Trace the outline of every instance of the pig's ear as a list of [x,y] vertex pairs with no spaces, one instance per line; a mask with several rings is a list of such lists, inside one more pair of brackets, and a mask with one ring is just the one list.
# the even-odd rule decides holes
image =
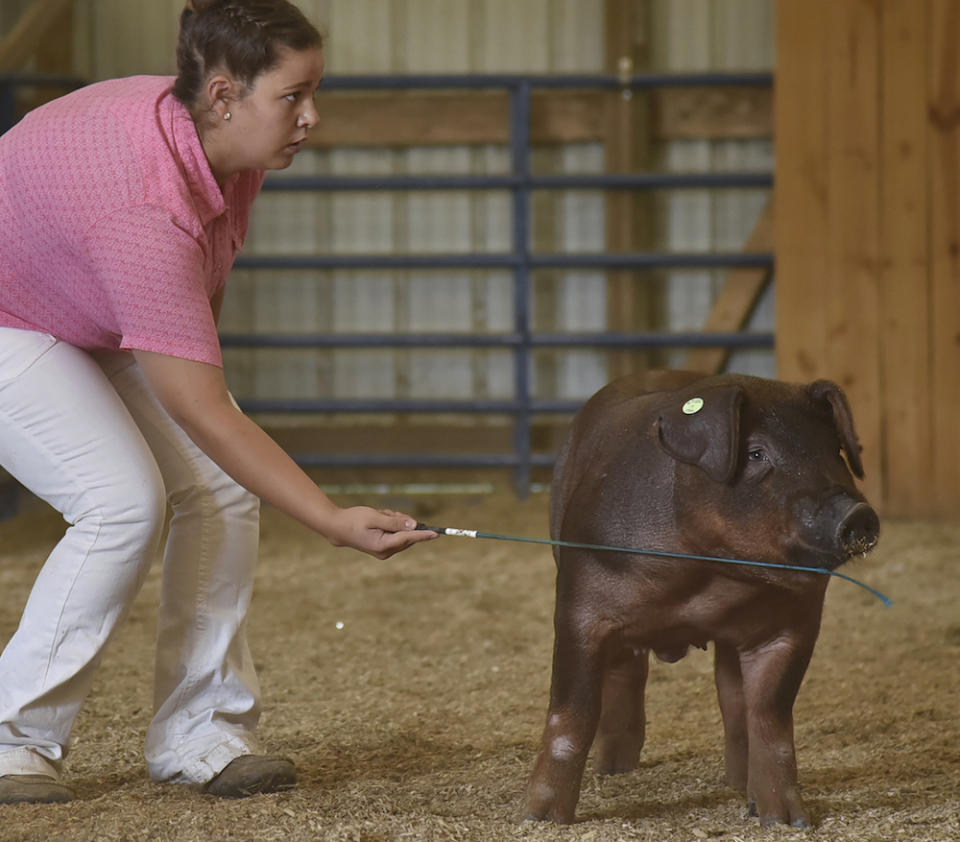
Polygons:
[[852,471],[857,478],[862,479],[864,475],[861,453],[862,449],[854,428],[851,409],[844,392],[836,383],[828,380],[817,380],[806,387],[815,404],[825,405],[832,415],[834,425],[840,438],[842,448]]
[[705,387],[697,392],[696,387],[681,390],[662,411],[657,422],[658,439],[663,450],[678,461],[701,467],[714,481],[726,483],[733,479],[738,463],[740,409],[743,398],[743,389],[737,385]]

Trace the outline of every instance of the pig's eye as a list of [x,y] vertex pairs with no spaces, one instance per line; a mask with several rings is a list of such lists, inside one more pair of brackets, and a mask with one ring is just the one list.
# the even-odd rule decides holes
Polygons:
[[766,452],[761,448],[752,448],[747,453],[748,460],[752,462],[762,462],[767,460]]

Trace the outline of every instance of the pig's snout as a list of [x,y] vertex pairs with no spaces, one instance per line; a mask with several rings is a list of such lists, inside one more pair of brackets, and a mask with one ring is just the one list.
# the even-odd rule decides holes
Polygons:
[[853,505],[839,523],[836,534],[837,544],[848,558],[859,555],[864,555],[876,545],[879,535],[879,519],[875,511],[867,503],[859,502]]
[[796,501],[793,511],[796,523],[801,527],[794,533],[797,564],[816,564],[833,569],[855,556],[866,554],[877,544],[879,533],[879,518],[872,508],[861,498],[854,497],[844,489],[836,489],[825,498],[804,497]]

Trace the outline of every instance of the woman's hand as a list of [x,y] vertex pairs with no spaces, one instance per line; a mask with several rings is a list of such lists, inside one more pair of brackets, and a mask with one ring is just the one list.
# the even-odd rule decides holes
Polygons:
[[347,546],[365,552],[379,559],[385,559],[416,543],[439,537],[438,533],[427,530],[416,531],[416,521],[407,515],[389,510],[377,510],[363,505],[339,510],[331,519],[326,536],[333,546]]

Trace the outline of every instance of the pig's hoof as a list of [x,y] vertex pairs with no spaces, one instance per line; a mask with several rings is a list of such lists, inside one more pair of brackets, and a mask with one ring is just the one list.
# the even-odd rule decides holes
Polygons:
[[594,765],[596,773],[600,775],[613,775],[629,773],[635,770],[638,764],[638,757],[634,755],[612,754],[599,756],[596,760]]
[[548,811],[547,813],[528,811],[522,816],[522,821],[527,822],[552,822],[558,824],[573,824],[575,818],[555,815],[551,815]]
[[531,788],[526,801],[523,816],[523,821],[548,821],[560,824],[572,824],[574,820],[574,809],[564,810],[561,806],[560,802],[553,787],[545,784],[541,784]]
[[811,826],[803,800],[794,792],[784,799],[769,799],[765,804],[763,799],[758,800],[753,794],[749,798],[749,811],[751,816],[759,817],[761,826],[766,828],[779,824],[787,825],[800,829],[806,829]]
[[523,821],[532,822],[553,822],[557,824],[573,824],[573,810],[567,811],[561,810],[555,799],[550,798],[529,798],[524,808],[523,815]]
[[[811,825],[804,807],[799,804],[792,805],[782,805],[782,811],[767,814],[759,813],[760,825],[765,828],[781,824],[800,829],[808,829]],[[758,812],[755,802],[750,802],[751,816],[757,816]]]
[[762,827],[767,828],[782,824],[789,824],[791,827],[799,829],[808,829],[810,825],[806,817],[801,816],[789,821],[776,817],[770,817],[762,819],[760,823]]
[[611,763],[607,764],[597,763],[595,770],[598,775],[614,775],[625,774],[634,771],[637,765],[636,763]]

